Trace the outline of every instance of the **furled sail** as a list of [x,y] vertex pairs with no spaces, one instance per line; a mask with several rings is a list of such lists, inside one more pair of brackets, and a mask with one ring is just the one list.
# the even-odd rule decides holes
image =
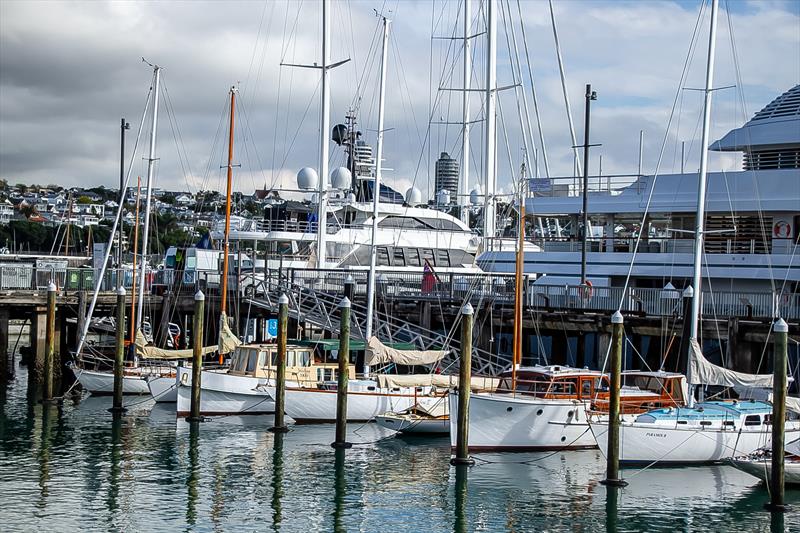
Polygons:
[[760,387],[765,388],[771,388],[773,383],[773,376],[769,374],[749,374],[726,369],[710,362],[705,358],[697,341],[692,339],[690,345],[690,359],[691,379],[693,383],[697,384],[744,388]]
[[366,364],[371,366],[380,364],[391,363],[406,365],[422,365],[434,363],[439,361],[447,354],[447,350],[400,350],[392,348],[383,344],[377,337],[373,336],[369,340],[366,346]]
[[239,338],[235,335],[234,335],[229,326],[226,314],[222,313],[220,317],[220,330],[218,352],[222,355],[230,353],[238,346],[242,344]]
[[[172,360],[181,359],[188,359],[193,357],[193,349],[175,350],[164,349],[153,346],[148,346],[144,335],[141,330],[137,331],[135,343],[136,350],[136,354],[139,358],[144,359]],[[202,353],[204,355],[218,351],[218,346],[209,346],[203,348]]]
[[[405,387],[428,387],[454,388],[458,386],[459,381],[459,377],[454,375],[428,374],[413,374],[409,375],[391,374],[379,374],[377,377],[380,388]],[[470,386],[472,390],[479,391],[495,391],[497,388],[501,379],[488,377],[472,376],[470,380]]]

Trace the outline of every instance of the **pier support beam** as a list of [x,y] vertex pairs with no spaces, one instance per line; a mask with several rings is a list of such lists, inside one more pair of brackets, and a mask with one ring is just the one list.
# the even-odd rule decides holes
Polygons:
[[774,324],[773,329],[774,346],[773,401],[772,424],[772,448],[771,469],[769,481],[770,491],[770,502],[764,506],[769,510],[775,512],[786,512],[784,477],[784,466],[785,453],[784,449],[785,435],[784,431],[786,412],[788,339],[788,324],[780,317]]
[[276,384],[274,423],[273,427],[269,428],[269,431],[275,433],[284,433],[288,431],[284,418],[285,406],[285,384],[288,326],[288,307],[289,301],[287,295],[283,294],[279,297],[278,304],[279,304],[278,323],[277,352]]
[[610,384],[609,413],[607,435],[607,467],[606,478],[600,482],[605,485],[618,487],[627,485],[627,482],[619,478],[619,452],[620,440],[619,436],[620,416],[620,393],[624,327],[622,314],[617,310],[612,317],[612,345],[610,357]]
[[29,348],[30,352],[29,359],[29,378],[38,383],[42,383],[44,371],[44,364],[46,345],[46,324],[47,316],[46,309],[36,308],[31,317],[29,332]]
[[54,283],[51,282],[48,287],[47,298],[47,307],[45,337],[45,349],[43,365],[43,403],[50,402],[53,400],[54,373],[55,351],[56,342],[55,338],[56,326],[56,303],[57,289]]
[[340,337],[338,357],[338,380],[335,441],[330,445],[335,448],[348,448],[353,447],[351,443],[346,442],[347,404],[347,398],[349,375],[348,367],[349,363],[350,329],[351,301],[345,296],[339,304],[341,313],[340,328]]
[[473,465],[474,461],[469,455],[468,443],[469,429],[469,404],[471,389],[471,369],[472,341],[474,318],[472,305],[468,301],[461,310],[461,351],[458,392],[456,455],[450,461],[450,465]]
[[192,375],[191,392],[190,416],[185,419],[192,424],[203,421],[200,411],[201,403],[201,385],[202,367],[203,337],[204,309],[205,297],[202,291],[198,290],[194,297],[193,349]]
[[121,284],[117,291],[116,327],[115,350],[113,396],[113,404],[109,411],[117,416],[127,410],[123,406],[123,395],[124,389],[123,384],[124,376],[125,334],[127,330],[125,324],[126,290]]

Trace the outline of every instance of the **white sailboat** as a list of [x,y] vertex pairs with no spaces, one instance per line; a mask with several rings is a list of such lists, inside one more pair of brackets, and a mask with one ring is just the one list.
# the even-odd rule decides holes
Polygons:
[[[749,454],[771,443],[771,404],[755,400],[703,402],[693,405],[692,386],[697,384],[744,388],[772,388],[772,375],[753,375],[736,372],[713,365],[703,356],[698,340],[698,335],[702,274],[702,256],[704,248],[707,163],[718,0],[712,0],[702,136],[695,231],[693,294],[691,310],[691,333],[687,379],[689,383],[689,406],[670,409],[657,409],[638,416],[632,421],[622,421],[620,427],[620,462],[624,464],[700,464],[717,462],[737,456]],[[594,437],[605,456],[607,450],[607,419],[590,422]],[[786,423],[786,441],[800,439],[800,421],[793,420]]]

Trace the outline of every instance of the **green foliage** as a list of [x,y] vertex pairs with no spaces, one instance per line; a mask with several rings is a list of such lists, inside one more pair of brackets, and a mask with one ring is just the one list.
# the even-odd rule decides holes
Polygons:
[[86,205],[94,203],[88,196],[80,196],[75,202],[82,205]]

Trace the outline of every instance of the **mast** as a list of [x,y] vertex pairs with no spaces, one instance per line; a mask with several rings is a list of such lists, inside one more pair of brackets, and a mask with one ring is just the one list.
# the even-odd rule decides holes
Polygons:
[[139,214],[141,187],[141,177],[137,175],[137,195],[135,211],[134,226],[133,272],[132,286],[131,293],[132,297],[131,304],[130,331],[130,343],[135,344],[136,326],[136,277],[138,245]]
[[468,209],[467,211],[469,188],[469,161],[470,151],[469,103],[469,90],[471,83],[471,45],[470,41],[471,15],[471,0],[464,0],[464,24],[463,29],[464,33],[463,68],[462,118],[463,118],[462,140],[462,171],[460,193],[458,197],[460,208],[460,217],[463,223],[468,223]]
[[[699,321],[702,287],[702,256],[704,244],[705,207],[707,183],[707,170],[712,91],[714,68],[718,0],[712,0],[706,79],[704,94],[704,109],[701,142],[701,156],[699,174],[695,234],[693,285],[694,294],[691,307],[690,338],[695,341],[698,337]],[[687,365],[687,383],[692,386],[690,361]],[[693,394],[689,394],[690,402]]]
[[585,98],[585,114],[584,147],[583,182],[582,191],[582,224],[581,239],[582,243],[581,254],[581,286],[587,286],[587,244],[589,228],[588,207],[588,186],[590,135],[590,111],[591,101],[596,99],[596,93],[591,90],[591,85],[587,83]]
[[[378,224],[378,214],[380,194],[380,184],[382,172],[382,157],[384,126],[384,107],[387,64],[389,29],[390,20],[382,16],[383,24],[383,41],[380,78],[378,113],[378,125],[376,155],[376,170],[373,191],[373,204],[370,261],[368,284],[366,330],[365,336],[367,341],[372,337],[375,290],[376,250],[376,240]],[[365,367],[365,374],[370,370]]]
[[228,154],[227,167],[226,203],[225,214],[225,225],[223,255],[223,273],[221,287],[221,301],[220,308],[222,317],[226,314],[227,306],[228,272],[228,265],[230,222],[231,206],[232,180],[232,164],[234,145],[234,136],[235,88],[231,86],[230,93],[230,112]]
[[574,158],[574,162],[573,175],[576,176],[580,173],[581,169],[575,132],[572,116],[567,87],[565,79],[565,74],[558,36],[552,0],[549,0],[549,7],[551,18],[551,23],[553,32],[558,63],[563,96],[564,98],[572,143]]
[[[160,84],[160,67],[154,65],[154,85],[152,117],[147,173],[143,236],[141,269],[139,277],[139,290],[143,295],[145,287],[146,261],[148,249],[148,243],[151,207],[152,184],[156,159],[155,155],[156,149],[158,111]],[[137,310],[136,323],[136,329],[140,329],[143,319],[143,308],[144,298],[139,298]]]
[[525,199],[524,188],[526,180],[526,161],[523,159],[519,189],[518,232],[518,240],[516,253],[515,272],[514,328],[513,337],[512,386],[512,391],[516,390],[516,370],[522,359],[522,301],[523,293],[522,288],[523,280],[524,258],[525,220]]
[[485,106],[486,110],[485,165],[484,222],[484,239],[489,239],[495,236],[496,222],[494,198],[496,183],[496,72],[496,18],[495,14],[496,0],[487,0],[487,64],[486,73]]
[[330,94],[329,79],[330,47],[330,29],[329,16],[330,0],[322,0],[322,63],[321,68],[322,76],[321,80],[322,96],[320,124],[320,171],[318,187],[318,221],[316,254],[317,260],[317,268],[322,269],[326,267],[326,231],[327,209],[327,192],[329,149],[328,138],[330,127]]
[[[118,200],[118,210],[122,211],[125,195],[123,190],[125,181],[125,131],[130,129],[130,124],[126,122],[125,118],[121,118],[121,123],[120,163],[120,180]],[[122,288],[123,284],[121,274],[122,273],[123,251],[123,239],[124,231],[122,221],[120,221],[118,236],[118,247],[117,264],[118,272],[117,277],[118,281],[117,286]]]

